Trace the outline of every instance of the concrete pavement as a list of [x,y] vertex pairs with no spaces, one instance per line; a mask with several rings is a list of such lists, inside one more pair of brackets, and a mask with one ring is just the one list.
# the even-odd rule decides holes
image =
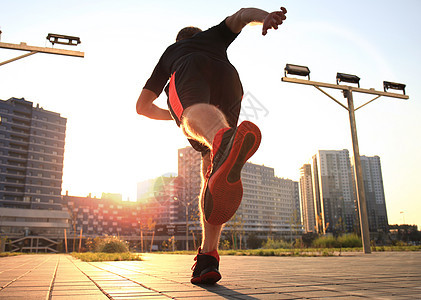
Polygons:
[[0,299],[104,299],[240,299],[421,299],[421,252],[376,252],[368,255],[356,253],[338,257],[266,257],[222,256],[220,270],[223,277],[218,284],[211,286],[197,286],[190,284],[191,268],[193,261],[193,255],[145,254],[143,261],[131,262],[104,262],[88,263],[77,260],[68,255],[58,254],[42,255],[28,255],[0,258]]

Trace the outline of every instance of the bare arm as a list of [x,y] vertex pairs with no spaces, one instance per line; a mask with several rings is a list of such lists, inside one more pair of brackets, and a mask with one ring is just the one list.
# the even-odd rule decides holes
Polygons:
[[136,104],[136,110],[139,115],[143,115],[149,118],[157,120],[172,120],[172,118],[169,111],[160,108],[152,103],[157,99],[157,95],[153,92],[147,89],[143,89],[140,95]]
[[234,14],[226,19],[226,23],[230,30],[235,33],[239,33],[247,24],[252,23],[257,23],[262,24],[262,34],[266,35],[268,29],[278,29],[278,25],[281,25],[286,18],[285,13],[286,15],[287,11],[284,7],[281,7],[281,11],[277,11],[269,13],[263,10],[256,8],[243,8],[238,11]]

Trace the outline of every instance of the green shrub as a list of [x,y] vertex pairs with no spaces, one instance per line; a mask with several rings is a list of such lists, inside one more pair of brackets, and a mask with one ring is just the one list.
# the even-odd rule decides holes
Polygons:
[[338,241],[335,237],[331,236],[325,236],[317,238],[313,242],[313,247],[318,248],[339,248],[340,246],[339,242]]
[[362,245],[361,238],[355,234],[346,234],[336,238],[332,236],[326,236],[320,237],[314,240],[313,243],[313,247],[318,248],[351,248],[362,247]]
[[293,246],[289,243],[285,241],[281,240],[274,240],[270,238],[268,238],[267,241],[264,242],[262,246],[262,248],[267,249],[291,249],[292,247]]
[[347,234],[340,236],[338,239],[338,241],[341,247],[345,248],[349,248],[362,247],[362,242],[360,237],[355,234]]
[[101,239],[95,239],[94,252],[109,253],[120,253],[129,252],[128,244],[124,241],[123,241],[116,237],[109,236]]

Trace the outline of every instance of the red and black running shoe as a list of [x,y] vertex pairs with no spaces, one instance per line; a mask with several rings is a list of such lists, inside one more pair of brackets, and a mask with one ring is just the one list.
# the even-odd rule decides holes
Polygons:
[[244,165],[247,161],[257,150],[260,144],[261,138],[261,134],[259,128],[254,124],[248,121],[243,121],[236,129],[228,128],[221,129],[216,135],[213,142],[212,157],[212,170],[208,180],[206,189],[204,195],[204,209],[206,221],[211,224],[216,225],[220,225],[225,223],[230,220],[237,210],[242,200],[243,190],[241,179],[241,171]]
[[201,253],[201,249],[199,247],[198,253],[194,260],[196,261],[192,268],[193,272],[191,280],[191,283],[196,284],[213,284],[221,279],[221,275],[219,272],[219,256],[217,250],[212,251],[207,253]]

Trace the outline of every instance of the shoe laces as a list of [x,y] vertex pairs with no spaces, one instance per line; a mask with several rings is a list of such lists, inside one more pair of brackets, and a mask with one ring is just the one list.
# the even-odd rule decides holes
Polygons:
[[194,259],[195,262],[191,268],[191,269],[193,272],[197,264],[197,256],[200,254],[196,255],[196,257]]
[[210,252],[205,253],[201,253],[201,248],[198,249],[198,253],[195,257],[194,260],[195,262],[191,268],[191,269],[193,272],[197,264],[198,256],[201,255],[207,255],[215,257],[217,259],[218,263],[220,259],[217,250],[214,250]]

